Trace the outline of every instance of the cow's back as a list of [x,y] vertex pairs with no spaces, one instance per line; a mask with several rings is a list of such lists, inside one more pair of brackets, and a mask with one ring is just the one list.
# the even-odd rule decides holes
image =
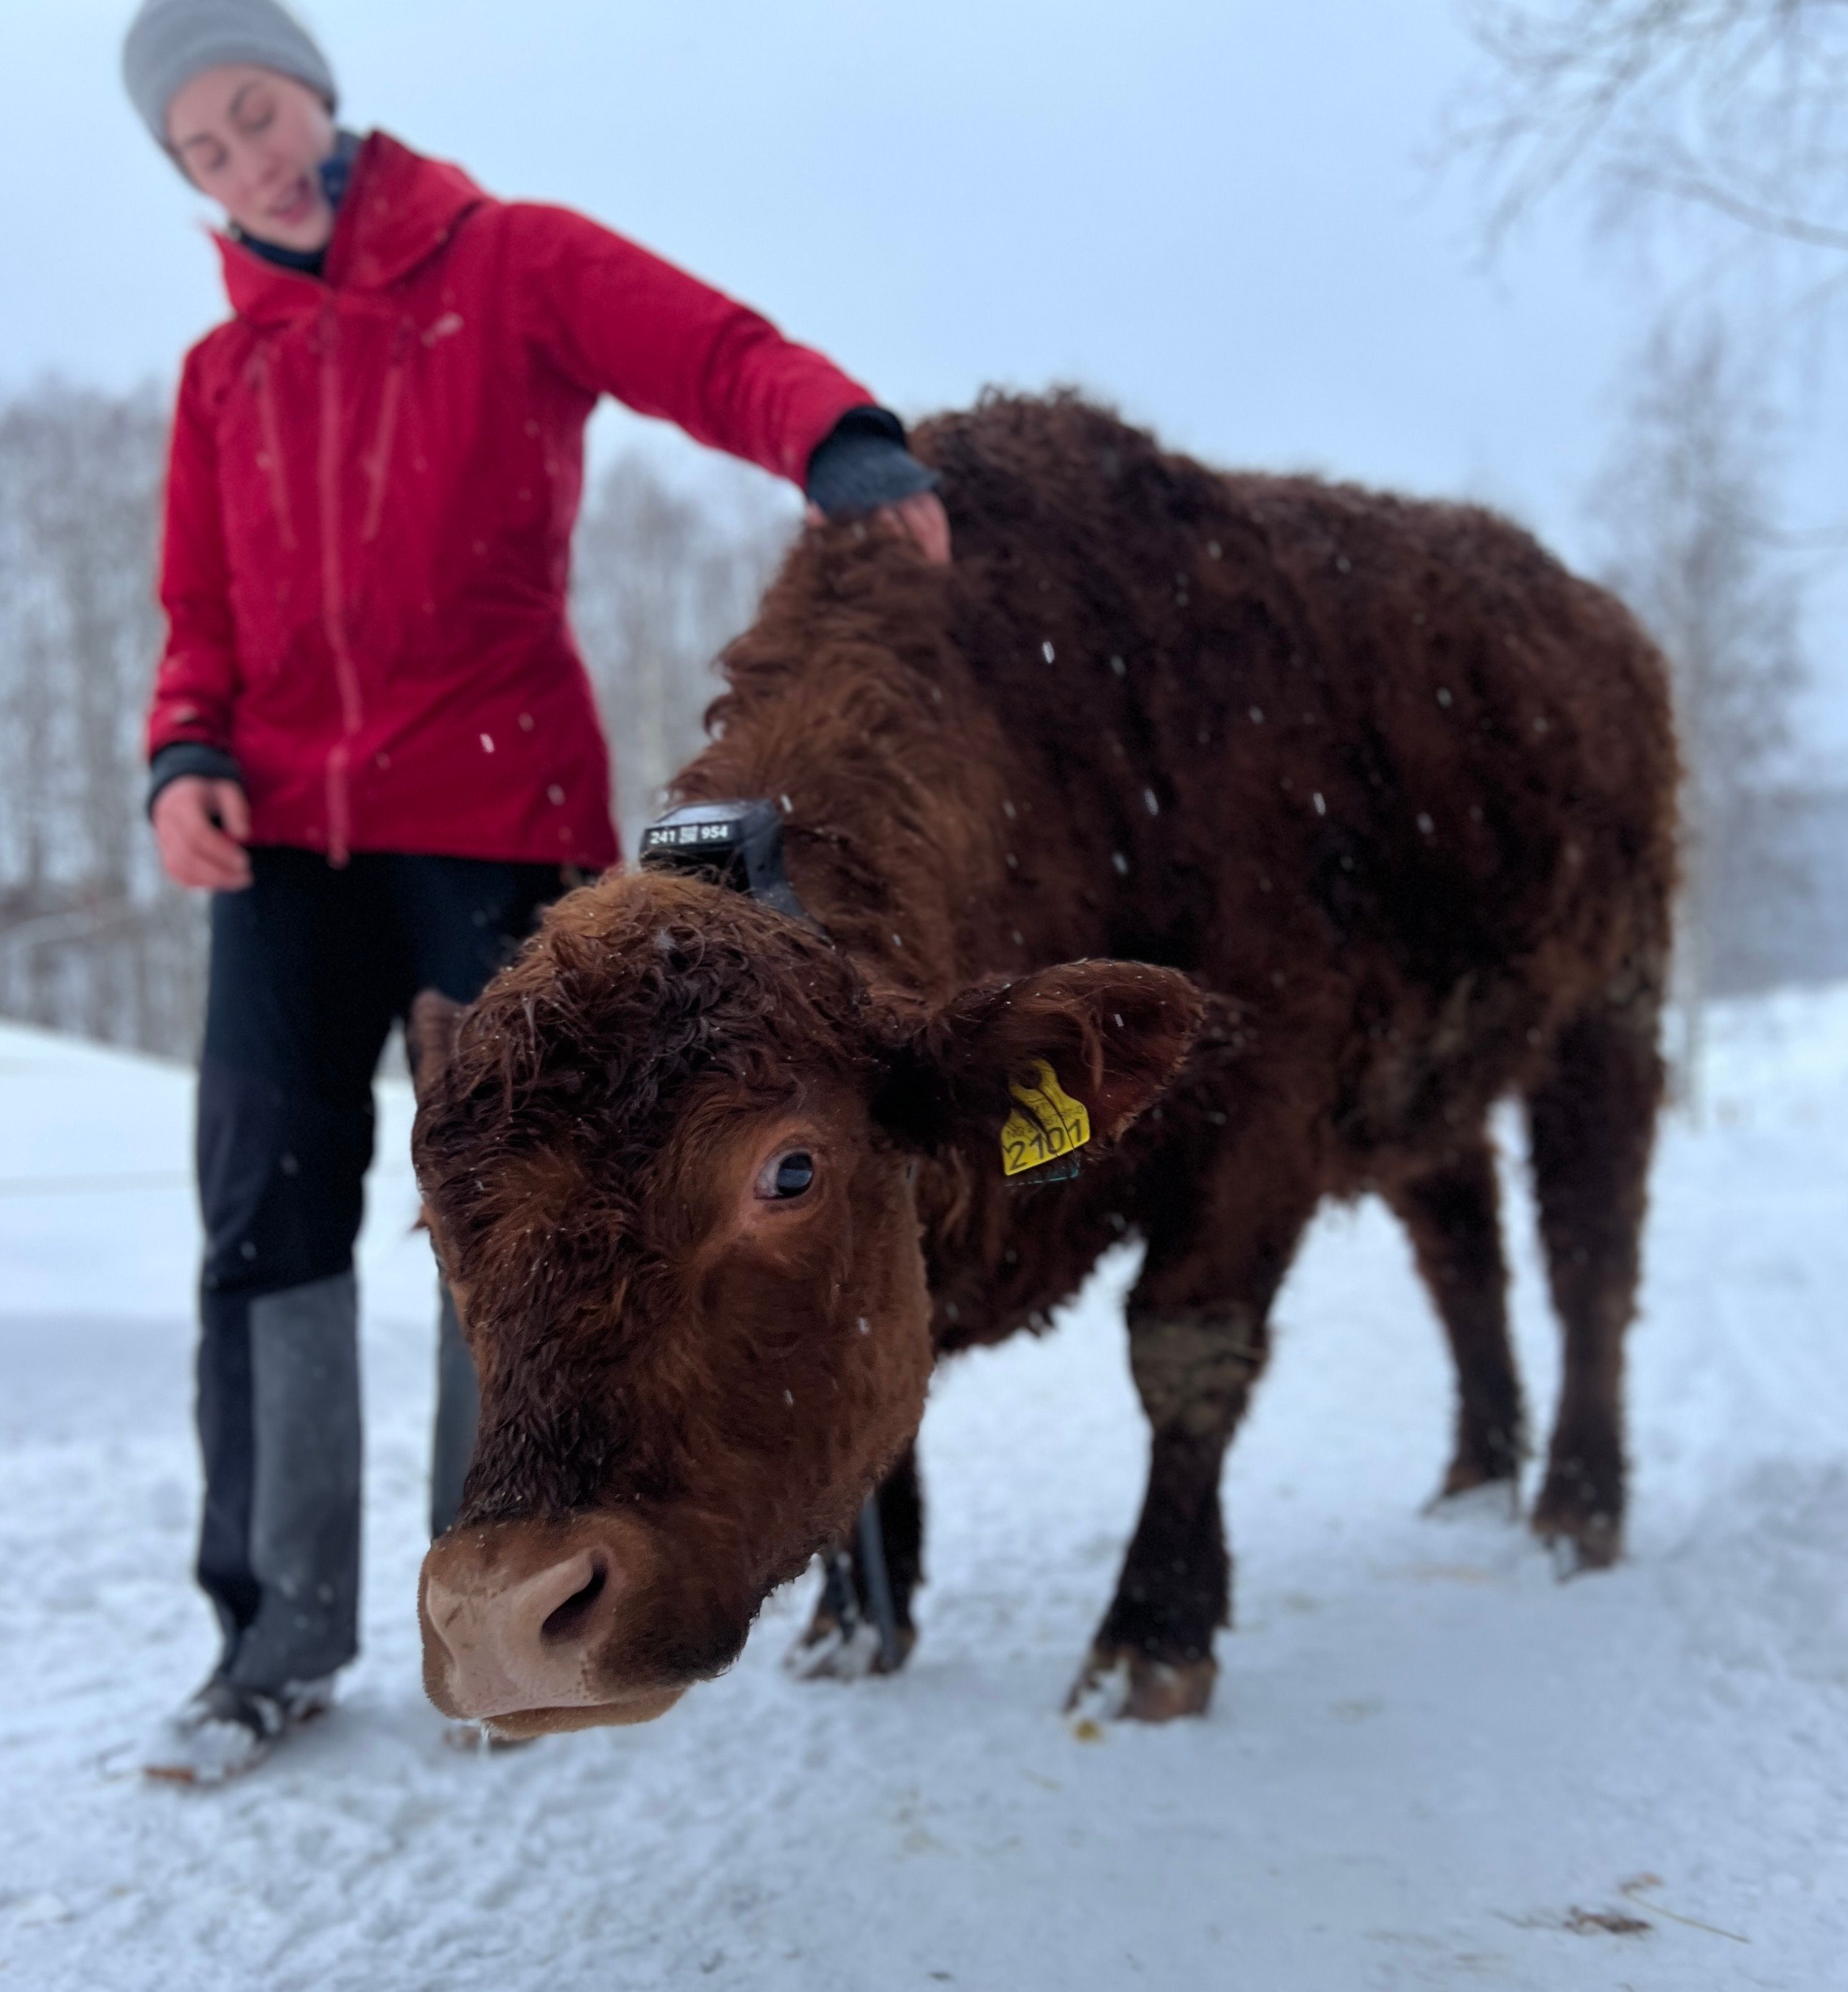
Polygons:
[[1009,833],[1015,906],[997,929],[994,967],[1035,959],[1103,953],[1187,967],[1211,984],[1338,1035],[1357,1093],[1368,1086],[1353,1047],[1447,1033],[1461,1052],[1473,1033],[1495,1059],[1584,997],[1637,947],[1659,944],[1670,857],[1674,759],[1661,660],[1614,599],[1573,577],[1521,530],[1479,508],[1417,503],[1310,479],[1221,475],[1174,455],[1081,401],[994,401],[922,431],[920,447],[943,468],[963,576],[962,650],[998,716],[1017,779]]

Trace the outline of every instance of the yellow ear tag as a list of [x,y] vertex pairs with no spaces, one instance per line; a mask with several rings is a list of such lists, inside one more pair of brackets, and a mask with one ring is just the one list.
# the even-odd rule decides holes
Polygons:
[[1035,1061],[1029,1080],[1014,1083],[1009,1090],[1024,1109],[1011,1112],[1001,1133],[1004,1174],[1012,1177],[1074,1153],[1091,1140],[1090,1121],[1085,1106],[1064,1093],[1048,1062]]

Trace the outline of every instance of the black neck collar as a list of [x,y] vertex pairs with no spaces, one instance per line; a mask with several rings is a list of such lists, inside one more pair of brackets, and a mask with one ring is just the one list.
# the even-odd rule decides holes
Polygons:
[[643,830],[638,859],[643,869],[688,872],[707,877],[717,883],[742,892],[780,912],[817,927],[789,882],[784,863],[783,813],[776,801],[761,800],[698,803],[674,810]]

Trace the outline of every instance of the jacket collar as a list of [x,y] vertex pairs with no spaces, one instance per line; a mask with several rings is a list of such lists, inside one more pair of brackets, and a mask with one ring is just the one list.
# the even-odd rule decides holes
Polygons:
[[382,292],[443,249],[463,219],[487,198],[459,167],[424,158],[381,131],[366,138],[354,163],[350,184],[340,204],[320,278],[293,271],[268,262],[229,236],[217,235],[230,302],[238,316],[258,323],[291,320],[315,312],[329,292]]

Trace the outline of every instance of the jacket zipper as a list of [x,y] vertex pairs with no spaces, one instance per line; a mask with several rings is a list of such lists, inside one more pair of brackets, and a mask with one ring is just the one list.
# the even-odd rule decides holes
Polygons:
[[270,355],[265,349],[258,348],[253,361],[262,441],[263,462],[281,543],[285,550],[294,551],[297,546],[284,466],[281,432],[275,401]]
[[394,340],[391,360],[383,391],[380,417],[374,446],[367,459],[370,491],[360,540],[368,544],[375,539],[380,525],[388,472],[410,339],[414,329],[408,320],[401,320]]
[[351,854],[350,769],[352,742],[363,723],[363,711],[358,673],[347,641],[343,582],[339,542],[340,392],[337,316],[331,302],[322,305],[321,321],[320,416],[319,478],[324,628],[335,666],[344,735],[329,752],[326,770],[329,864],[337,868],[345,867]]

